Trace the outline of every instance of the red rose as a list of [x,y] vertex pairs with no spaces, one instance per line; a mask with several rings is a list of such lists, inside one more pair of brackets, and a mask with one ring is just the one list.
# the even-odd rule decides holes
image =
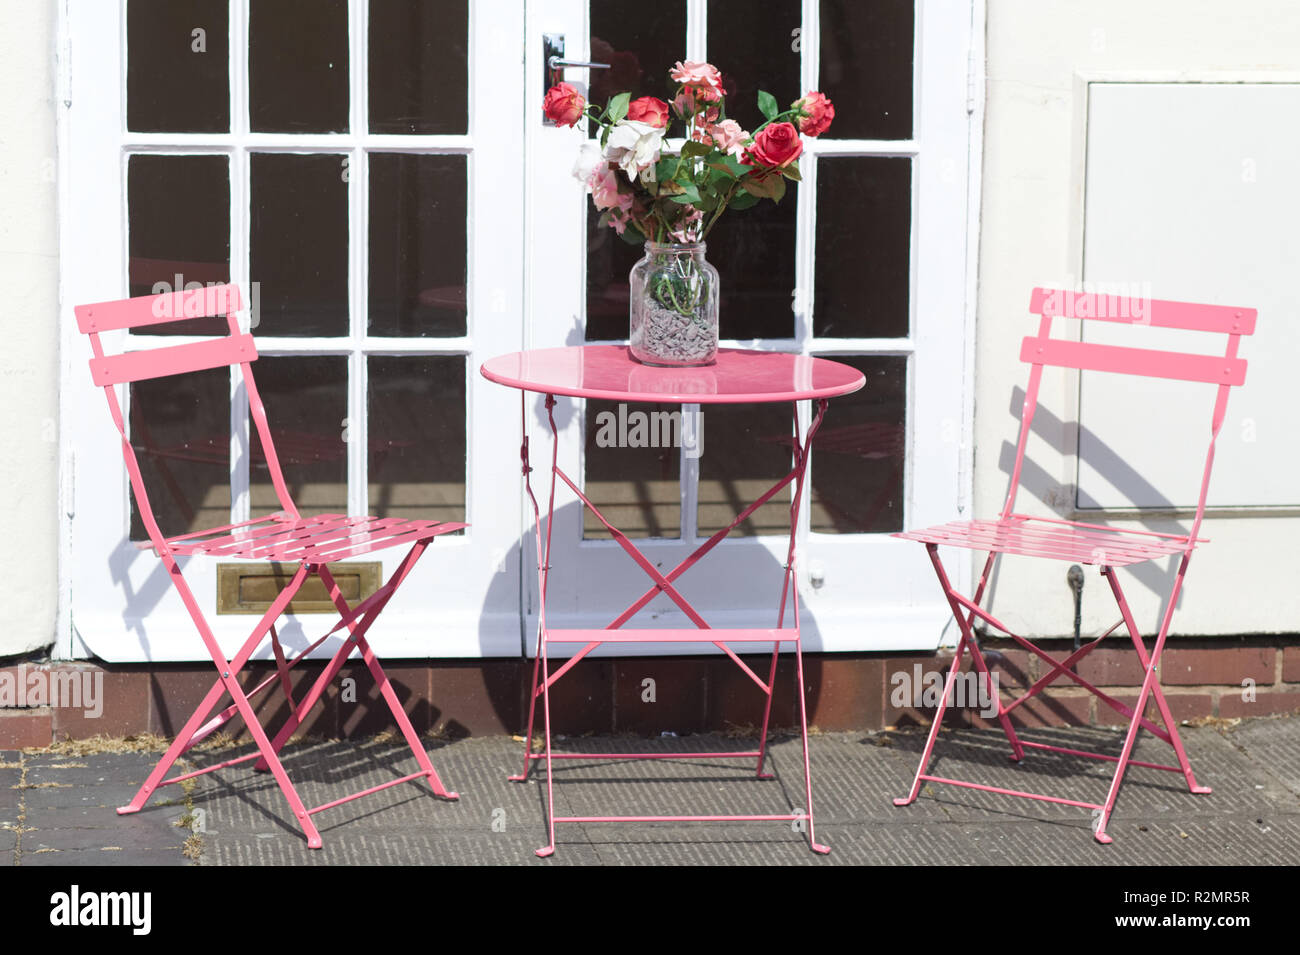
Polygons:
[[804,114],[798,119],[800,133],[815,137],[826,131],[835,116],[834,106],[825,95],[817,91],[811,91],[803,98],[792,104],[792,108],[798,109]]
[[757,135],[752,145],[747,148],[742,161],[748,165],[755,165],[778,169],[784,169],[801,154],[802,144],[797,131],[793,125],[787,122],[766,125]]
[[645,123],[658,128],[666,128],[668,122],[669,104],[655,97],[645,96],[630,102],[628,108],[627,119]]
[[544,97],[543,106],[545,115],[559,126],[574,126],[584,113],[586,102],[583,96],[570,84],[562,82],[548,90]]

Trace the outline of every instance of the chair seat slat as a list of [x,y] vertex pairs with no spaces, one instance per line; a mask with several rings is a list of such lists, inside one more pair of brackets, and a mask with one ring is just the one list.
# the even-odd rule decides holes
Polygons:
[[1052,522],[1046,525],[1032,524],[1023,519],[954,522],[892,535],[904,539],[1014,555],[1074,561],[1085,564],[1106,564],[1112,566],[1125,566],[1185,552],[1189,546],[1186,540],[1129,535],[1121,531],[1101,531],[1085,526]]

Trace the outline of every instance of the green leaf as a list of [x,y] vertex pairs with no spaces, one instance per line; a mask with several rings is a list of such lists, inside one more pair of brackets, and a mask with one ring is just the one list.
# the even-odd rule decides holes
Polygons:
[[682,192],[671,197],[674,202],[685,204],[693,204],[701,201],[701,197],[697,188],[694,184],[682,184],[684,188]]
[[632,246],[642,246],[646,240],[644,236],[637,227],[630,222],[626,227],[623,233],[618,233],[620,239]]
[[757,99],[757,104],[759,109],[762,114],[768,121],[772,121],[779,113],[779,107],[776,98],[771,94],[765,91],[759,91]]
[[616,122],[623,119],[627,113],[630,100],[630,92],[623,92],[611,98],[608,105],[607,110],[612,120]]
[[712,162],[707,164],[707,167],[715,171],[711,177],[716,181],[723,179],[736,179],[740,176],[723,162]]
[[736,193],[728,205],[728,209],[741,211],[749,208],[755,205],[759,202],[759,197],[742,190]]
[[778,175],[770,174],[764,178],[760,179],[751,177],[746,179],[743,184],[743,188],[752,195],[763,198],[778,198],[778,188],[783,195],[784,191],[784,180]]
[[670,180],[675,178],[679,162],[678,158],[674,156],[669,156],[660,159],[655,166],[655,176],[658,181]]
[[703,157],[708,155],[714,148],[711,143],[704,143],[691,140],[684,143],[679,154],[684,158]]
[[792,162],[781,171],[785,177],[794,181],[801,182],[801,176],[797,162]]

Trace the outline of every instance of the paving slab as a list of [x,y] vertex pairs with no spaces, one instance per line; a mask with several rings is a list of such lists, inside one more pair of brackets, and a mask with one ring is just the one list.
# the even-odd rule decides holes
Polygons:
[[[1300,718],[1251,720],[1235,726],[1184,727],[1181,732],[1198,781],[1214,788],[1212,796],[1191,795],[1182,774],[1135,766],[1127,776],[1109,828],[1115,842],[1103,847],[1092,838],[1093,810],[929,783],[907,808],[891,803],[909,789],[926,737],[922,731],[818,734],[809,740],[818,840],[832,847],[829,857],[811,852],[802,821],[684,823],[675,821],[559,823],[554,856],[539,860],[533,851],[547,842],[546,765],[535,760],[524,783],[506,781],[523,767],[522,742],[504,736],[430,742],[431,759],[444,784],[461,795],[456,801],[436,797],[425,779],[407,782],[315,815],[326,848],[309,850],[274,779],[245,762],[160,791],[142,812],[119,817],[114,810],[132,796],[158,757],[151,753],[0,754],[0,801],[0,865],[734,865],[738,866],[919,865],[1201,866],[1294,864],[1300,856]],[[777,734],[769,741],[766,767],[774,779],[755,778],[755,759],[692,755],[751,751],[758,741],[720,733],[675,738],[591,737],[556,739],[556,751],[580,757],[553,762],[556,815],[783,814],[806,810],[801,741]],[[1037,750],[1013,764],[1005,737],[996,730],[951,729],[941,732],[929,773],[1092,802],[1105,799],[1113,762]],[[377,739],[290,744],[281,755],[308,807],[407,775],[418,767],[401,741]],[[1045,728],[1023,731],[1022,739],[1117,756],[1123,733],[1109,728]],[[1148,734],[1140,739],[1135,758],[1173,763],[1171,747]],[[189,754],[186,769],[211,766],[254,751],[247,748]],[[586,759],[596,752],[686,753],[656,760]],[[190,831],[175,824],[188,814],[198,839],[197,860],[182,852]]]

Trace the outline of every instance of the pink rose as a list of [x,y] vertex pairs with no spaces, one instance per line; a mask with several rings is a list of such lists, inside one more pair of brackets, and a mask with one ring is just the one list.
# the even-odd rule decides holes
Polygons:
[[570,84],[562,82],[548,90],[544,97],[543,106],[545,116],[560,126],[574,126],[584,113],[586,102],[583,96]]
[[691,89],[700,100],[711,103],[719,102],[723,95],[722,77],[717,68],[706,62],[678,61],[670,73],[671,79]]
[[668,122],[669,106],[666,102],[654,97],[646,96],[630,102],[628,107],[627,118],[634,121],[639,121],[658,128],[666,128]]
[[800,133],[815,137],[826,131],[835,116],[835,110],[831,101],[821,92],[811,91],[801,99],[792,104],[792,108],[800,110],[803,114],[798,121]]
[[609,162],[602,162],[594,169],[588,182],[592,192],[593,202],[598,210],[616,209],[626,212],[632,207],[632,194],[619,193],[618,178],[614,167]]
[[758,134],[753,144],[746,149],[742,161],[748,165],[762,166],[771,169],[784,169],[801,154],[802,144],[797,131],[793,125],[787,122],[766,125]]
[[742,129],[737,121],[728,119],[707,127],[707,131],[714,145],[721,151],[737,156],[742,152],[744,143],[749,137],[749,133]]

